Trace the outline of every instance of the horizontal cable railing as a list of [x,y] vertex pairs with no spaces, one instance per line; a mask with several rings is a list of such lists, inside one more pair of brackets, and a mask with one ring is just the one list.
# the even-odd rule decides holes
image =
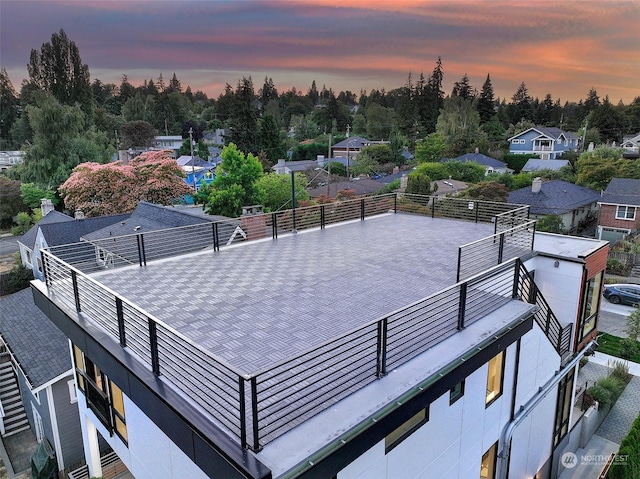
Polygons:
[[458,259],[457,282],[465,279],[504,261],[516,257],[520,257],[533,250],[533,243],[535,235],[535,220],[528,221],[512,228],[464,245],[459,246]]
[[518,291],[517,296],[523,300],[538,306],[534,318],[560,356],[562,357],[571,351],[571,343],[573,336],[573,328],[571,323],[563,327],[527,270],[520,260],[516,260],[519,270],[516,278]]
[[134,265],[144,266],[150,261],[211,249],[215,251],[232,244],[260,239],[312,228],[323,228],[328,225],[397,211],[480,222],[498,222],[511,225],[509,229],[522,223],[522,215],[528,216],[528,207],[510,204],[464,199],[406,194],[399,195],[394,193],[317,205],[271,213],[244,216],[234,219],[149,231],[140,231],[126,235],[86,240],[79,243],[48,248],[50,252],[67,263],[86,273]]
[[496,214],[495,221],[494,233],[499,233],[503,231],[512,229],[518,226],[529,222],[530,205],[523,205],[516,208],[512,208],[506,211]]
[[[515,261],[505,262],[435,294],[261,371],[245,372],[233,366],[103,285],[87,274],[95,271],[95,259],[106,259],[106,252],[113,253],[113,266],[145,264],[149,260],[210,248],[219,249],[224,238],[228,244],[271,236],[276,237],[280,233],[327,225],[393,211],[407,211],[423,202],[434,216],[474,211],[466,220],[489,221],[505,204],[457,203],[431,197],[384,195],[269,214],[244,217],[234,222],[212,223],[114,238],[119,247],[113,251],[107,249],[112,238],[91,244],[72,245],[68,250],[59,247],[43,251],[44,269],[47,287],[53,298],[61,300],[108,333],[112,338],[138,358],[160,379],[180,389],[205,413],[239,439],[242,446],[255,450],[372,381],[385,375],[388,368],[400,365],[498,308],[514,297],[519,270]],[[449,206],[440,208],[441,201]]]
[[43,255],[47,279],[56,271],[55,280],[47,281],[50,291],[100,326],[113,338],[135,355],[157,375],[185,392],[201,409],[239,438],[243,446],[256,450],[293,427],[374,380],[385,375],[388,367],[398,366],[498,308],[513,297],[513,286],[517,272],[515,259],[390,314],[262,371],[246,373],[226,363],[170,327],[71,266],[45,251]]

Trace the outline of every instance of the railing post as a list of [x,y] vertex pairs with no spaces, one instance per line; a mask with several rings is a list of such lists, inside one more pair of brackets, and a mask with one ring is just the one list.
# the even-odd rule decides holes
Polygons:
[[74,296],[76,311],[79,312],[81,311],[79,292],[77,277],[77,273],[75,270],[71,270],[71,276]]
[[433,219],[435,216],[435,210],[436,206],[437,198],[438,197],[434,196],[432,198],[432,208],[431,215]]
[[253,437],[253,445],[252,450],[257,453],[260,449],[259,438],[258,415],[258,409],[257,386],[257,381],[256,377],[251,377],[251,397],[252,415]]
[[272,237],[273,239],[277,239],[278,235],[277,226],[277,215],[274,211],[274,213],[272,213]]
[[154,374],[160,375],[160,370],[158,349],[157,338],[157,326],[154,320],[148,317],[149,335],[150,346],[151,356],[151,364]]
[[145,267],[147,265],[146,256],[145,246],[144,241],[144,236],[143,234],[139,234],[140,238],[142,257],[142,261]]
[[498,264],[502,263],[503,257],[505,234],[501,232],[499,239],[499,243],[498,260]]
[[47,263],[48,265],[48,257],[46,254],[42,254],[42,262],[43,274],[45,281],[45,283],[47,287],[51,286],[50,282],[49,281]]
[[396,193],[394,193],[394,213],[397,213],[397,202],[398,194]]
[[533,225],[533,230],[531,240],[531,250],[535,249],[534,248],[535,236],[536,230],[536,226],[537,222],[534,222]]
[[360,202],[360,217],[361,221],[364,221],[365,217],[365,201],[363,197]]
[[551,312],[552,311],[548,310],[546,315],[545,324],[545,334],[548,338],[549,336],[549,332],[551,320]]
[[388,320],[386,317],[381,320],[377,322],[377,352],[376,359],[377,357],[376,370],[376,377],[380,378],[386,375],[387,332]]
[[483,202],[475,202],[475,223],[478,223],[479,211],[480,207],[482,203]]
[[220,248],[219,241],[218,223],[213,221],[212,225],[213,246],[213,251],[219,251],[219,246]]
[[461,268],[462,248],[460,246],[458,249],[458,255],[457,270],[456,283],[460,281],[461,269]]
[[512,298],[514,299],[518,298],[519,294],[519,281],[521,273],[522,273],[521,262],[519,258],[516,258],[514,265],[514,276],[512,292]]
[[460,285],[459,305],[458,312],[458,316],[457,329],[460,330],[464,329],[465,325],[464,326],[465,317],[466,305],[467,287],[469,283],[465,282]]
[[320,225],[321,229],[324,229],[325,227],[325,206],[327,205],[322,204],[320,208]]
[[116,296],[116,308],[118,325],[120,346],[125,347],[126,345],[125,325],[124,321],[123,306],[122,299]]
[[241,447],[246,448],[247,446],[246,416],[245,393],[245,380],[240,376],[238,376],[239,404],[240,426],[240,433]]

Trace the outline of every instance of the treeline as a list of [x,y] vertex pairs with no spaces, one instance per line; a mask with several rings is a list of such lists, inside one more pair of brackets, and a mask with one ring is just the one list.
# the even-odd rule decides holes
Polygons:
[[[201,91],[193,92],[190,86],[184,87],[175,72],[167,82],[162,75],[134,87],[125,74],[119,85],[90,80],[89,67],[82,62],[78,48],[61,29],[39,50],[32,50],[28,66],[29,78],[22,82],[18,94],[4,69],[0,73],[0,149],[26,149],[42,142],[42,134],[34,124],[45,106],[55,102],[67,110],[60,120],[73,116],[73,131],[87,139],[90,133],[101,146],[106,142],[113,150],[129,147],[122,128],[129,122],[144,122],[151,127],[150,133],[188,136],[190,127],[197,142],[206,131],[223,128],[227,131],[227,140],[235,143],[241,151],[260,155],[264,167],[283,157],[289,149],[299,158],[307,154],[298,148],[299,141],[324,137],[318,150],[324,153],[329,133],[338,141],[348,132],[375,140],[390,140],[412,150],[418,141],[437,131],[453,144],[449,153],[464,152],[475,145],[485,151],[505,147],[505,138],[529,125],[554,126],[567,131],[580,132],[588,142],[601,143],[621,142],[623,135],[640,132],[640,95],[629,104],[612,104],[608,97],[601,99],[595,89],[590,89],[584,101],[563,103],[549,93],[542,99],[530,95],[523,81],[510,99],[495,97],[490,74],[479,89],[464,75],[448,94],[443,90],[444,66],[439,57],[429,75],[408,76],[404,85],[388,91],[384,89],[358,92],[336,91],[325,86],[319,88],[314,80],[305,92],[294,88],[280,93],[271,78],[265,77],[261,86],[256,87],[250,77],[242,77],[235,86],[228,84],[216,100]],[[48,127],[64,133],[68,125],[55,124]],[[53,173],[62,178],[66,170],[57,172],[53,164]]]

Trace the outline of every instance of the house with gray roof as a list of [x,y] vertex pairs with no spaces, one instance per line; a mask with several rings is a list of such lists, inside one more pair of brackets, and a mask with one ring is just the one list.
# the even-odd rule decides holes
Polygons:
[[[241,233],[236,230],[242,225],[239,220],[217,215],[209,215],[203,212],[201,207],[184,205],[176,206],[165,206],[141,201],[128,218],[82,236],[81,243],[76,246],[76,261],[81,255],[87,264],[94,263],[97,269],[110,268],[117,264],[133,264],[159,258],[180,251],[187,252],[190,248],[197,249],[204,248],[211,244],[212,229],[214,222],[221,242],[226,243],[233,239],[237,234],[247,234],[243,229]],[[158,233],[172,228],[171,237]],[[192,239],[186,241],[186,236]],[[144,258],[140,255],[144,252]]]
[[576,151],[578,147],[578,138],[573,134],[554,127],[533,127],[515,135],[507,140],[510,144],[510,153],[515,154],[522,154],[539,155],[540,159],[546,160],[551,159],[557,159],[566,151]]
[[[84,460],[84,453],[78,403],[68,339],[42,312],[34,303],[30,288],[0,298],[0,334],[4,349],[0,356],[0,383],[1,397],[4,414],[2,419],[4,435],[19,434],[22,428],[16,429],[21,417],[27,428],[31,428],[39,443],[46,438],[55,452],[59,471]],[[11,400],[13,380],[13,397],[20,398],[21,402]]]
[[600,210],[598,218],[597,237],[614,242],[625,237],[634,231],[640,230],[640,179],[620,178],[613,178],[599,199]]
[[40,250],[49,247],[79,242],[82,236],[110,225],[126,220],[131,215],[127,214],[103,216],[91,218],[84,218],[79,215],[75,218],[54,210],[48,204],[44,206],[43,218],[26,233],[22,237],[18,242],[20,250],[22,264],[26,267],[33,270],[34,278],[43,279],[43,265]]
[[571,233],[577,232],[578,228],[597,217],[597,205],[600,195],[597,191],[561,180],[555,180],[544,182],[539,178],[535,178],[531,186],[510,192],[508,198],[509,203],[530,205],[530,217],[535,218],[541,218],[548,215],[556,215],[561,217],[563,231]]
[[485,174],[494,173],[513,173],[512,169],[508,168],[507,164],[489,156],[479,153],[478,149],[473,153],[468,153],[452,159],[442,159],[441,162],[447,162],[456,161],[464,163],[469,162],[477,163],[485,168]]

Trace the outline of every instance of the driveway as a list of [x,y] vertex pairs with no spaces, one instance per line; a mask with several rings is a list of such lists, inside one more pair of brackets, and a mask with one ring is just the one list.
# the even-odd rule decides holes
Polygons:
[[17,241],[23,237],[21,236],[4,236],[0,238],[0,256],[12,254],[20,250]]

